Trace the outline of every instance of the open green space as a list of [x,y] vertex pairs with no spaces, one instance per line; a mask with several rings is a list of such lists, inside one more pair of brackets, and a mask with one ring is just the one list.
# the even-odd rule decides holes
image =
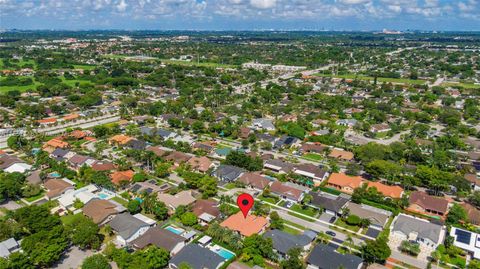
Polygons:
[[[412,84],[421,85],[426,83],[428,81],[422,80],[418,80],[402,78],[392,78],[378,77],[377,80],[379,82],[391,83],[408,84]],[[314,76],[327,77],[337,78],[348,79],[358,79],[363,80],[374,81],[374,77],[352,74],[337,75],[327,74],[318,73]]]
[[160,59],[163,63],[168,64],[180,65],[185,66],[197,66],[202,67],[221,68],[235,68],[238,66],[233,65],[217,63],[207,62],[186,61],[181,60],[161,59]]
[[475,84],[471,83],[454,83],[448,82],[446,83],[442,83],[442,86],[451,87],[461,87],[467,89],[480,89],[480,85]]
[[338,226],[354,232],[358,232],[360,228],[359,226],[355,226],[349,225],[346,223],[340,218],[338,218],[336,222],[334,224]]
[[276,204],[279,200],[279,198],[275,196],[268,196],[266,197],[262,195],[259,195],[257,198],[261,200],[272,204]]
[[112,200],[119,203],[120,204],[126,207],[127,205],[128,207],[128,202],[125,200],[119,197],[116,196],[111,199]]
[[311,217],[315,217],[317,214],[318,212],[319,211],[309,206],[303,207],[302,206],[298,204],[294,204],[290,209],[290,210],[306,215]]
[[313,153],[309,153],[302,155],[302,158],[314,161],[320,161],[324,158],[321,155]]
[[45,195],[45,191],[43,189],[40,193],[34,196],[26,198],[24,198],[26,201],[31,203],[32,202],[37,200],[41,198]]

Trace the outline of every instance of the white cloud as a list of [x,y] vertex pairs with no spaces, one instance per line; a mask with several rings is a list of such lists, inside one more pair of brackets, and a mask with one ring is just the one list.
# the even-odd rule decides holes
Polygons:
[[260,9],[267,9],[275,7],[276,3],[276,0],[250,0],[250,4],[254,7]]
[[125,0],[120,0],[116,6],[117,11],[121,12],[125,12],[127,8],[128,5],[126,4]]

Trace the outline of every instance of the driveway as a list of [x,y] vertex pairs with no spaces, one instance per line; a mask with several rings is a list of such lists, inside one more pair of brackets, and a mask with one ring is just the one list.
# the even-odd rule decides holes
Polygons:
[[332,214],[330,214],[325,212],[323,213],[322,213],[318,219],[325,222],[330,222],[330,219],[335,216]]
[[12,211],[16,210],[22,207],[23,207],[23,206],[13,201],[10,200],[6,203],[4,203],[0,204],[0,207]]
[[74,246],[67,250],[67,251],[63,256],[61,261],[52,267],[52,268],[57,269],[76,269],[80,267],[84,260],[88,257],[93,255],[94,253],[90,250],[88,250],[84,251],[79,249],[78,247]]

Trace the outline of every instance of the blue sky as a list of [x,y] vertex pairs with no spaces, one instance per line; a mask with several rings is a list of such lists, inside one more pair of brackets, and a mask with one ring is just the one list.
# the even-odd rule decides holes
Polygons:
[[351,30],[411,29],[424,30],[480,30],[480,0],[0,0],[0,29],[69,29],[73,30],[88,29],[155,29],[240,30],[272,29]]

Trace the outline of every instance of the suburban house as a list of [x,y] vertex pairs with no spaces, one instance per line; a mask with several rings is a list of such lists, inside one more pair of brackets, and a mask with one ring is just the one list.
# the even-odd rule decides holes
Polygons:
[[391,130],[390,126],[386,124],[372,124],[370,128],[370,132],[375,133],[382,133],[387,132]]
[[312,242],[316,239],[317,233],[313,231],[309,230],[304,231],[301,235],[295,235],[276,229],[273,230],[270,230],[264,233],[262,237],[272,239],[274,249],[280,258],[285,258],[289,250],[293,248],[299,248],[303,251],[308,251],[312,245]]
[[97,161],[91,166],[94,171],[110,171],[116,169],[115,165],[112,163],[108,161]]
[[174,132],[169,131],[164,129],[158,129],[147,127],[142,127],[141,126],[140,131],[143,135],[154,136],[158,136],[162,137],[163,140],[173,139],[177,134]]
[[368,188],[376,188],[378,192],[382,193],[384,196],[389,197],[395,199],[401,199],[404,193],[404,189],[398,186],[393,186],[382,184],[384,183],[368,181],[367,184]]
[[217,269],[221,267],[225,262],[224,258],[207,248],[202,247],[197,244],[191,243],[193,244],[189,244],[183,248],[175,255],[170,259],[169,264],[169,269],[179,269],[181,266],[181,264],[187,264],[190,268],[195,269]]
[[1,156],[0,154],[0,170],[10,173],[15,172],[24,173],[32,169],[32,166],[26,163],[22,160],[19,158],[15,156],[6,154],[2,154]]
[[354,157],[354,153],[340,149],[332,148],[329,154],[328,153],[328,157],[336,159],[343,161],[349,161],[353,160]]
[[445,227],[439,224],[436,224],[423,219],[403,214],[399,214],[394,220],[390,228],[391,231],[389,240],[389,244],[392,249],[398,249],[402,242],[406,240],[413,241],[419,244],[421,251],[417,258],[426,259],[443,241],[445,237],[446,231]]
[[209,223],[213,220],[220,216],[220,210],[219,210],[217,201],[213,200],[208,200],[200,199],[196,201],[195,202],[192,207],[192,211],[198,218],[200,222],[200,224],[207,224]]
[[58,148],[65,149],[70,147],[69,143],[65,142],[58,138],[54,138],[44,143],[44,145],[42,147],[43,150],[49,153],[51,153],[56,149]]
[[150,227],[150,225],[128,213],[123,213],[117,215],[111,220],[109,224],[113,230],[117,233],[117,242],[123,246],[125,246],[145,233]]
[[254,234],[260,234],[265,231],[265,230],[268,225],[268,221],[265,217],[252,215],[247,215],[246,219],[241,212],[235,213],[237,214],[232,215],[225,220],[220,224],[221,226],[237,232],[244,236],[250,236]]
[[221,180],[226,182],[230,182],[234,181],[242,175],[245,171],[245,169],[230,165],[220,165],[217,169],[213,174],[213,176],[214,176]]
[[480,179],[478,175],[477,177],[477,174],[472,173],[468,173],[464,175],[464,178],[471,183],[471,186],[475,191],[480,190]]
[[36,171],[32,171],[26,178],[26,180],[29,184],[33,184],[33,185],[42,183],[41,172],[43,171],[39,170],[34,170]]
[[47,190],[47,194],[46,194],[49,200],[56,199],[58,199],[60,196],[68,191],[73,191],[75,183],[71,182],[70,180],[64,179],[50,179],[44,182],[44,186]]
[[252,122],[252,126],[250,126],[254,129],[259,130],[274,131],[275,129],[275,127],[272,121],[272,120],[264,118],[257,118],[259,119],[254,119]]
[[361,269],[363,266],[363,261],[360,257],[350,254],[342,254],[336,251],[336,248],[327,245],[321,244],[317,244],[314,248],[307,259],[307,269],[335,269],[339,268],[350,269]]
[[339,195],[335,195],[324,192],[310,192],[310,196],[311,194],[313,199],[310,203],[319,208],[322,208],[328,214],[336,216],[342,214],[345,207],[350,200],[350,196],[343,194]]
[[259,191],[263,191],[271,182],[271,181],[258,173],[251,172],[247,172],[242,175],[238,180],[240,182],[250,187]]
[[175,255],[184,247],[187,240],[183,237],[172,232],[168,230],[157,227],[152,227],[143,234],[131,242],[131,245],[136,249],[143,249],[151,245],[164,249],[170,252],[170,255]]
[[157,198],[160,201],[166,204],[169,209],[173,212],[179,206],[184,205],[182,206],[187,206],[195,202],[196,199],[192,196],[192,191],[190,190],[185,190],[173,195],[172,195],[168,193],[158,193]]
[[97,198],[97,194],[93,194],[99,190],[95,185],[91,184],[88,185],[83,187],[76,190],[67,191],[58,198],[59,204],[62,208],[72,211],[74,211],[77,209],[74,207],[74,203],[77,199],[80,201],[84,204],[88,203],[91,200]]
[[112,145],[121,146],[125,145],[129,142],[135,138],[121,134],[113,136],[109,139],[108,140],[109,144]]
[[327,178],[329,174],[328,172],[322,169],[315,165],[311,164],[298,164],[300,165],[296,165],[293,171],[295,174],[307,177],[312,179],[314,183],[315,186],[319,186],[321,182]]
[[364,179],[362,177],[358,176],[349,176],[343,173],[332,173],[329,178],[327,184],[328,187],[334,188],[341,191],[346,193],[351,194],[353,193],[354,189],[361,187]]
[[167,161],[170,161],[174,163],[177,166],[181,165],[182,163],[186,163],[193,156],[179,151],[172,151],[167,155],[163,158]]
[[270,186],[270,191],[275,194],[287,200],[294,202],[299,202],[303,199],[304,195],[304,191],[300,189],[292,187],[283,183],[279,181],[274,181]]
[[10,238],[0,242],[0,257],[3,258],[8,258],[10,255],[11,254],[15,252],[20,251],[20,244],[14,238]]
[[156,180],[152,179],[151,180],[142,182],[137,182],[133,184],[130,188],[130,192],[138,194],[145,193],[151,194],[154,193],[163,193],[167,192],[170,188],[170,185],[167,183],[163,183],[162,185],[158,185]]
[[199,157],[194,156],[187,161],[187,163],[193,170],[198,171],[204,173],[214,166],[213,162],[207,157],[203,156]]
[[111,220],[118,214],[126,211],[126,208],[116,202],[111,200],[94,199],[86,203],[82,209],[84,215],[90,218],[96,225],[103,226]]
[[264,168],[266,168],[278,173],[284,173],[284,174],[288,173],[294,169],[294,165],[277,159],[269,159],[264,162]]
[[429,195],[423,192],[419,191],[415,191],[410,194],[409,201],[409,205],[408,210],[419,213],[423,214],[432,215],[445,216],[447,212],[449,207],[449,203],[446,199]]
[[350,215],[355,215],[363,219],[368,219],[370,222],[370,227],[375,229],[382,230],[387,223],[392,214],[392,212],[374,207],[362,204],[357,204],[350,201],[347,206]]
[[150,146],[145,149],[148,151],[149,151],[153,152],[156,156],[161,157],[165,156],[169,151],[167,149],[160,146]]
[[309,153],[311,152],[319,154],[324,153],[325,151],[328,147],[324,145],[317,143],[304,143],[300,148],[299,150],[303,153]]
[[210,153],[214,151],[216,142],[196,142],[192,144],[192,149],[203,151],[207,153]]
[[275,141],[273,148],[278,149],[284,148],[288,148],[294,146],[300,146],[300,140],[294,137],[284,135]]
[[116,171],[110,174],[111,182],[116,185],[118,186],[121,185],[122,182],[129,182],[132,180],[135,173],[131,170],[128,170],[124,171]]
[[469,231],[455,227],[451,227],[449,235],[455,239],[453,245],[458,247],[466,251],[471,254],[474,259],[480,259],[480,234]]
[[468,216],[468,220],[473,224],[476,225],[480,225],[480,210],[479,210],[474,206],[468,203],[464,203],[460,205],[465,209],[465,210]]

